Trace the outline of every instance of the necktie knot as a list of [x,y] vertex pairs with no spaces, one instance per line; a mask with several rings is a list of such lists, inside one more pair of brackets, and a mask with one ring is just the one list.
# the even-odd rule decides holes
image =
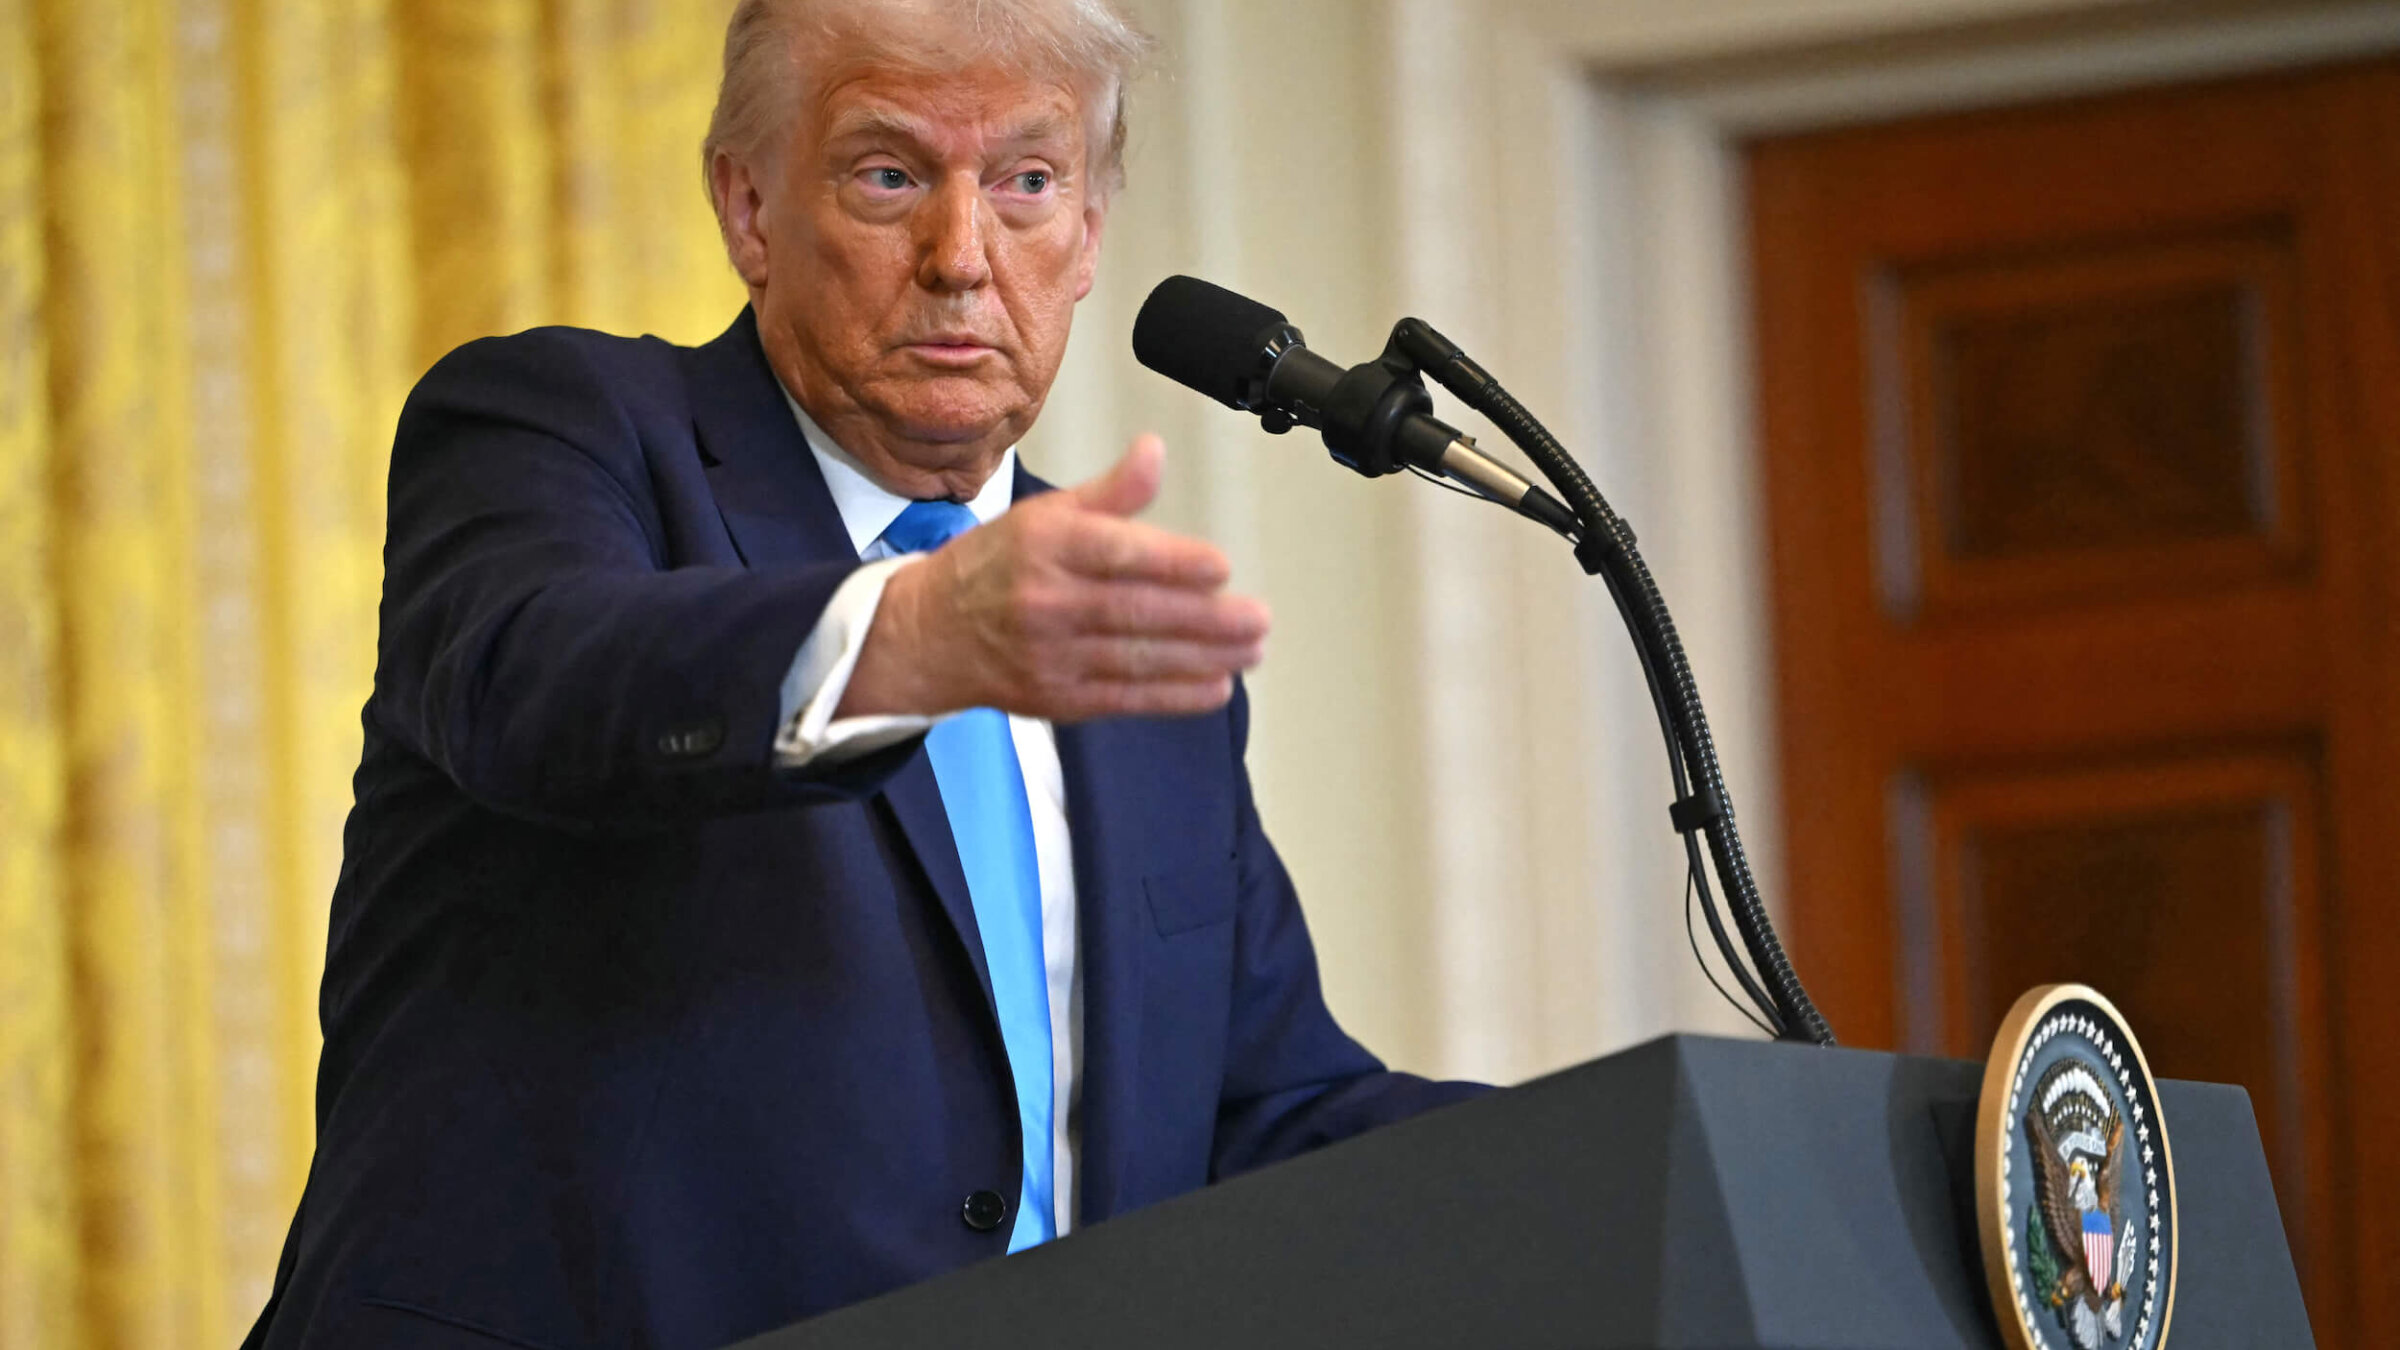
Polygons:
[[896,552],[906,554],[928,551],[975,526],[978,522],[972,511],[963,504],[945,500],[914,501],[883,531],[882,540]]

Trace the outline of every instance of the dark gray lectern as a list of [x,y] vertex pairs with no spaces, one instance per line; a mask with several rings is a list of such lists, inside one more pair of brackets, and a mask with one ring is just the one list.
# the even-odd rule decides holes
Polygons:
[[[1411,1122],[745,1343],[745,1350],[825,1350],[969,1343],[984,1347],[1311,1347],[1683,1347],[1836,1350],[1998,1350],[1974,1235],[1971,1146],[1980,1064],[1678,1035]],[[2235,1087],[2161,1083],[2177,1178],[2182,1245],[2169,1350],[2313,1345],[2248,1096]]]

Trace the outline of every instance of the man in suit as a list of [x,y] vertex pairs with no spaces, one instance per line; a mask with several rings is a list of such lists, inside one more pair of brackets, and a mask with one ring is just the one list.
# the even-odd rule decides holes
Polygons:
[[1047,492],[1012,451],[1041,408],[1095,265],[1122,142],[1121,92],[1141,39],[1099,0],[744,0],[729,31],[725,88],[707,146],[710,192],[751,305],[718,340],[696,349],[557,328],[469,344],[439,363],[412,394],[395,438],[380,651],[323,981],[318,1150],[257,1346],[714,1346],[1056,1235],[1472,1092],[1387,1072],[1328,1016],[1296,897],[1252,807],[1238,673],[1258,661],[1267,620],[1210,546],[1136,522],[1161,473],[1152,438],[1092,483]]

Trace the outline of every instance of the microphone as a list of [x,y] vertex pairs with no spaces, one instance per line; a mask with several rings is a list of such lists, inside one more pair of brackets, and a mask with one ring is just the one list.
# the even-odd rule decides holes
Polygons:
[[1458,483],[1475,493],[1572,537],[1579,527],[1574,515],[1553,497],[1477,449],[1472,438],[1429,415],[1432,405],[1414,362],[1396,342],[1377,361],[1346,369],[1308,349],[1300,331],[1277,310],[1205,281],[1179,274],[1158,283],[1142,306],[1133,329],[1133,350],[1140,364],[1240,411],[1256,413],[1269,433],[1281,434],[1297,424],[1319,430],[1334,460],[1368,477],[1412,467]]
[[[1140,363],[1240,411],[1255,413],[1271,434],[1304,425],[1319,429],[1334,459],[1368,477],[1410,468],[1449,479],[1548,526],[1571,542],[1583,570],[1602,577],[1632,636],[1667,746],[1676,797],[1668,816],[1683,839],[1692,890],[1723,960],[1770,1035],[1832,1045],[1834,1035],[1802,986],[1778,939],[1746,857],[1688,659],[1632,533],[1565,448],[1487,372],[1422,320],[1402,318],[1378,360],[1346,370],[1308,349],[1300,332],[1281,312],[1202,280],[1174,275],[1153,288],[1135,322],[1132,347]],[[1425,374],[1493,422],[1577,505],[1575,511],[1475,450],[1472,440],[1431,416]],[[1722,921],[1702,857],[1703,835],[1746,954],[1759,973],[1754,978]]]

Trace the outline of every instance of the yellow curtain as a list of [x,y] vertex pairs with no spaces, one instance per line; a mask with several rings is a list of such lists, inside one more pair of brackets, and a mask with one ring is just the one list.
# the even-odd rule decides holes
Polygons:
[[727,0],[0,0],[0,1349],[230,1346],[260,1305],[309,1155],[316,1054],[315,991],[372,656],[386,447],[401,398],[431,359],[468,337],[553,321],[703,340],[740,305],[699,189],[697,164]]

